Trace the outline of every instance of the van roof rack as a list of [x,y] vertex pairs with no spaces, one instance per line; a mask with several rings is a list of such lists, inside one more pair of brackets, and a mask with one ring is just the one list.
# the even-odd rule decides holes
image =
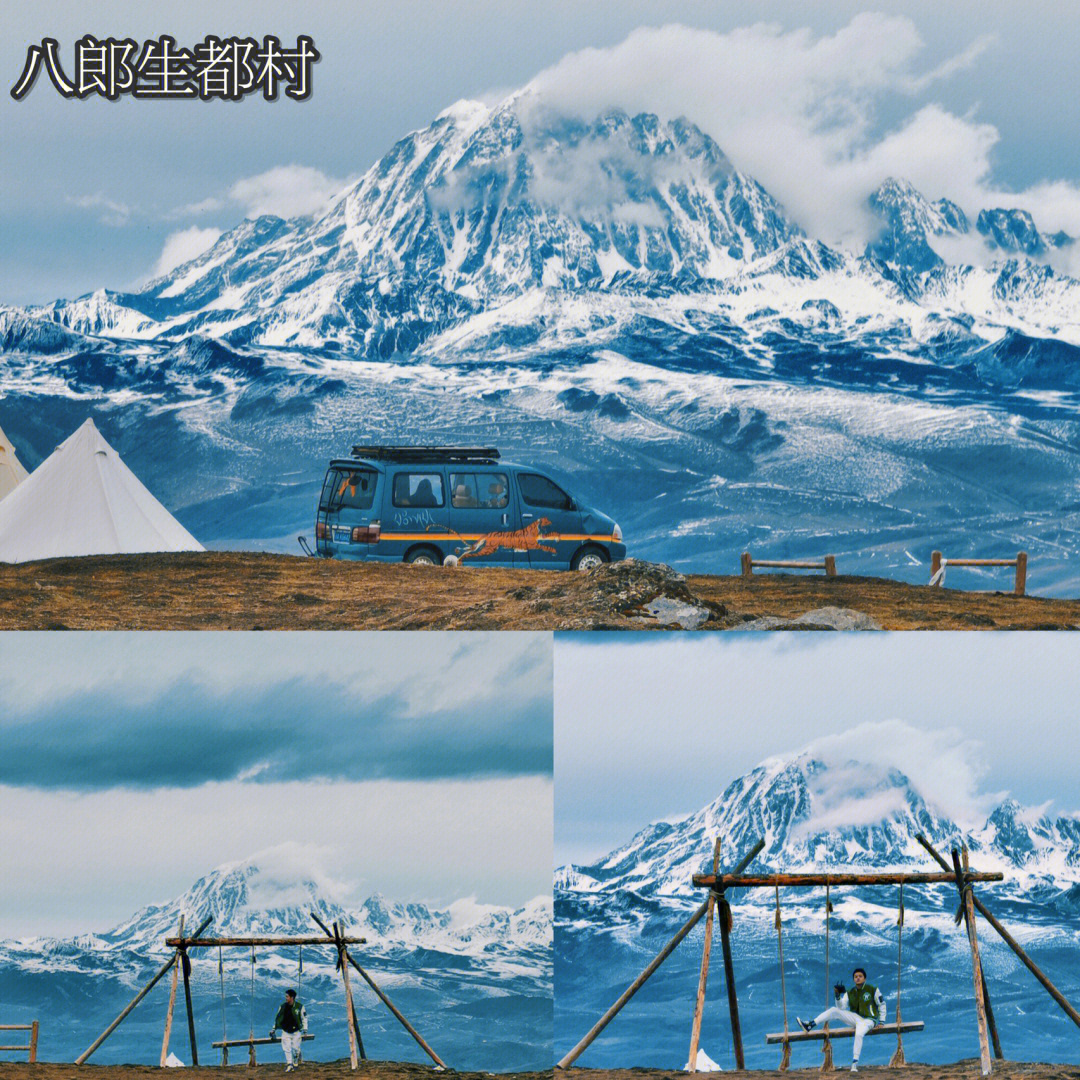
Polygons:
[[353,457],[363,459],[413,463],[434,461],[458,463],[491,463],[499,460],[500,454],[498,449],[485,447],[354,445],[351,452]]

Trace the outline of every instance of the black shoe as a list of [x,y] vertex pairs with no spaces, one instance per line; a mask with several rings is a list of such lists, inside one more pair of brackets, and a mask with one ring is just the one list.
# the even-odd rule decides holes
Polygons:
[[805,1021],[798,1017],[796,1017],[797,1022],[803,1030],[805,1032],[811,1032],[816,1026],[816,1022],[813,1020]]

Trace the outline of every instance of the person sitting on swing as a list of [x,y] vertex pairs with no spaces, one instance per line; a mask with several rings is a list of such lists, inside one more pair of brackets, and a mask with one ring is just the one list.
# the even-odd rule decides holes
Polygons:
[[809,1032],[819,1025],[831,1021],[855,1028],[851,1071],[856,1072],[865,1034],[877,1025],[885,1023],[887,1010],[881,991],[866,982],[866,971],[858,966],[853,973],[854,986],[848,990],[841,981],[834,985],[836,1005],[824,1011],[812,1020],[806,1021],[795,1017],[804,1031]]
[[304,1006],[297,999],[297,990],[289,988],[285,993],[285,1000],[278,1009],[271,1034],[273,1038],[278,1029],[282,1031],[281,1044],[286,1062],[286,1072],[293,1071],[302,1061],[302,1036],[307,1030],[307,1015]]

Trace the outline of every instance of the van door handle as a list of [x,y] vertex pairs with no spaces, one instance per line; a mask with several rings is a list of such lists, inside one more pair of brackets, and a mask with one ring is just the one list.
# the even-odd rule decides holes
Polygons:
[[528,520],[534,518],[535,515],[531,513],[521,513],[522,520]]
[[509,522],[508,515],[509,514],[505,513],[501,516],[501,524],[504,526],[508,526]]

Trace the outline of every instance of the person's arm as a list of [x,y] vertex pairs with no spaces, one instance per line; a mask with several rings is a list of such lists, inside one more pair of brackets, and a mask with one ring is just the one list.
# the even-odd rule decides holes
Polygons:
[[875,1005],[877,1009],[877,1013],[876,1022],[882,1024],[886,1023],[887,1015],[887,1005],[879,989],[875,989]]
[[834,991],[836,1004],[839,1006],[844,1000],[847,994],[847,990],[844,984],[840,982],[836,982],[833,987]]

